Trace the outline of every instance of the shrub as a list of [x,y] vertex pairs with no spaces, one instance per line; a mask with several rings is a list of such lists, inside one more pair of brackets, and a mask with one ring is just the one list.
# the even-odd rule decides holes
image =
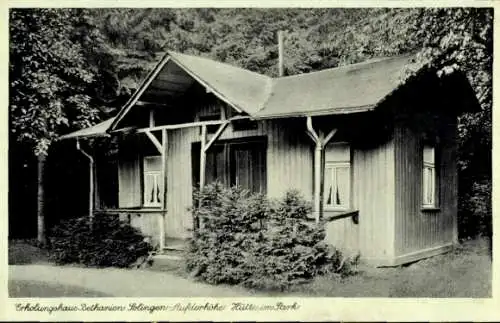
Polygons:
[[247,191],[237,188],[225,189],[220,183],[206,186],[201,194],[198,190],[195,194],[196,207],[192,210],[195,218],[200,218],[203,225],[191,241],[186,259],[187,268],[193,275],[207,282],[215,284],[223,283],[232,284],[239,284],[249,287],[261,289],[285,289],[293,285],[306,282],[319,274],[341,270],[342,254],[324,242],[325,234],[323,225],[317,225],[308,220],[307,216],[311,211],[311,205],[303,199],[297,191],[287,192],[283,199],[270,202],[262,194],[251,194]]
[[202,193],[195,189],[193,214],[195,219],[200,219],[202,229],[197,231],[190,243],[190,247],[186,259],[187,269],[204,281],[215,284],[222,283],[237,284],[247,279],[250,273],[245,270],[245,250],[252,245],[251,239],[257,239],[261,229],[261,221],[265,219],[267,211],[267,202],[263,195],[251,194],[247,191],[238,188],[226,189],[219,183],[215,183],[204,188]]
[[99,216],[94,218],[91,225],[88,217],[75,218],[63,221],[52,229],[51,246],[49,250],[49,257],[58,264],[66,264],[71,263],[82,264],[86,266],[109,267],[128,267],[141,257],[146,257],[152,249],[151,245],[147,242],[138,230],[125,223],[115,216]]
[[491,190],[492,188],[491,181],[487,180],[473,183],[472,184],[467,193],[462,195],[459,200],[459,214],[458,218],[459,238],[474,238],[479,235],[490,237],[492,236],[492,212],[491,203],[492,199]]

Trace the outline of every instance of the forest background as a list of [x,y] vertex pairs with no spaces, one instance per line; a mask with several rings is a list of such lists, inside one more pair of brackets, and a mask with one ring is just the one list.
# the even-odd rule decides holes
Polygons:
[[9,15],[9,221],[9,236],[13,238],[35,236],[37,216],[49,215],[43,201],[47,159],[59,135],[95,124],[114,115],[138,86],[141,79],[156,63],[167,49],[206,57],[232,64],[271,76],[278,75],[277,31],[284,31],[284,62],[286,75],[309,72],[358,62],[377,57],[416,53],[416,61],[408,70],[423,66],[435,67],[440,75],[459,69],[466,74],[475,91],[481,107],[480,112],[460,114],[458,128],[459,150],[459,237],[465,239],[481,235],[491,235],[492,127],[493,8],[326,8],[304,9],[287,8],[267,9],[242,8],[222,9],[208,8],[186,9],[155,8],[141,9],[11,9]]

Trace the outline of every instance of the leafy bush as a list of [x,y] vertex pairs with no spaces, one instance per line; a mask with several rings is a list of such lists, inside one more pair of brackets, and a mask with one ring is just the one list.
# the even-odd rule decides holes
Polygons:
[[492,188],[491,181],[487,180],[474,183],[472,184],[467,193],[460,197],[459,202],[459,214],[458,219],[459,237],[464,239],[473,238],[479,235],[490,237],[492,236],[492,209],[491,205],[492,199],[491,190]]
[[123,222],[118,217],[110,216],[98,216],[93,219],[91,224],[88,217],[75,218],[63,221],[52,230],[51,246],[49,252],[49,257],[58,264],[76,263],[88,266],[107,267],[128,267],[141,257],[146,257],[152,249],[151,245],[147,242],[138,230]]
[[311,205],[303,199],[297,191],[287,192],[283,199],[270,202],[262,194],[251,194],[247,191],[237,188],[225,189],[220,183],[206,186],[202,193],[196,191],[193,213],[195,217],[200,219],[203,225],[191,241],[186,259],[187,268],[193,275],[207,282],[215,284],[223,283],[232,284],[239,284],[249,287],[263,289],[284,289],[293,285],[306,282],[319,274],[343,270],[342,255],[336,250],[328,246],[324,241],[324,225],[317,225],[308,221],[307,216],[311,211]]

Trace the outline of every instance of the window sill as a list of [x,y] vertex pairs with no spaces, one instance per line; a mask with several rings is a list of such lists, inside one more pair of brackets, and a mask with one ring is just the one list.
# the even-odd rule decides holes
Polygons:
[[442,210],[438,207],[427,207],[425,206],[421,207],[421,209],[422,212],[427,212],[432,213],[441,211]]
[[[324,221],[329,222],[349,217],[352,217],[354,223],[356,224],[358,223],[359,211],[357,210],[350,209],[347,209],[343,210],[338,210],[334,211],[330,210],[324,210],[323,222]],[[315,216],[313,214],[309,214],[307,219],[312,221],[315,220]]]
[[130,208],[100,209],[95,210],[96,213],[105,213],[109,214],[118,213],[153,213],[164,212],[163,208],[157,207],[155,208],[151,207],[147,208],[145,207],[143,208]]
[[324,208],[323,211],[326,212],[334,212],[341,213],[351,211],[353,210],[347,207],[341,207],[335,208],[329,207],[331,208]]

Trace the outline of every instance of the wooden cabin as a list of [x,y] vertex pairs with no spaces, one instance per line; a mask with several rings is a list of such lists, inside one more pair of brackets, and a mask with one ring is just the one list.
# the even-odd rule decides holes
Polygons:
[[113,163],[98,156],[88,156],[95,166],[93,180],[94,191],[89,198],[91,214],[115,213],[129,221],[162,248],[174,239],[184,239],[191,236],[194,224],[191,212],[193,187],[217,180],[229,185],[236,185],[279,198],[289,189],[297,189],[314,204],[313,221],[326,220],[327,241],[348,254],[359,253],[364,260],[378,266],[397,265],[445,252],[457,242],[457,114],[478,108],[476,98],[466,78],[458,73],[438,78],[433,70],[423,71],[403,83],[405,67],[413,57],[407,56],[381,59],[305,74],[273,78],[209,59],[169,51],[152,71],[116,116],[98,125],[62,136],[66,139],[105,135],[119,137],[118,155]]

